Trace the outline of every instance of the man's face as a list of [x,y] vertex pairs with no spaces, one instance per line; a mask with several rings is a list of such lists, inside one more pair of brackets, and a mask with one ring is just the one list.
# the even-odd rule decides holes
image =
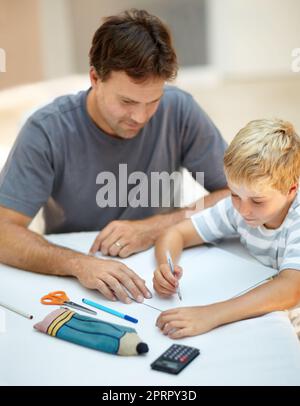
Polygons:
[[298,187],[293,185],[287,195],[284,194],[274,188],[268,187],[261,188],[259,187],[255,188],[242,185],[236,185],[228,181],[228,185],[231,192],[233,205],[243,218],[248,225],[252,227],[256,227],[264,225],[269,228],[277,228],[281,225],[295,196]]
[[134,82],[124,71],[113,71],[107,80],[101,82],[92,67],[90,74],[93,88],[93,118],[102,130],[111,135],[119,138],[128,139],[134,138],[155,113],[157,109],[163,93],[164,80],[160,78],[151,78],[145,82],[139,83]]

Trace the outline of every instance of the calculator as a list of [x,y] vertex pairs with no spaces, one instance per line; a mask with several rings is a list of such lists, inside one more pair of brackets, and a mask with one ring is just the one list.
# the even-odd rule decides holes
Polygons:
[[188,346],[178,344],[174,344],[167,349],[164,353],[151,364],[152,369],[161,371],[173,374],[177,374],[183,369],[194,359],[201,353],[197,348],[195,348]]

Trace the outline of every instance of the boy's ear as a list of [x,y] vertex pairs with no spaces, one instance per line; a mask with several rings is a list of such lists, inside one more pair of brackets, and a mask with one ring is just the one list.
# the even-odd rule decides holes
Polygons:
[[297,182],[296,184],[292,185],[289,190],[288,194],[290,195],[291,194],[295,194],[298,190],[298,188],[299,186]]

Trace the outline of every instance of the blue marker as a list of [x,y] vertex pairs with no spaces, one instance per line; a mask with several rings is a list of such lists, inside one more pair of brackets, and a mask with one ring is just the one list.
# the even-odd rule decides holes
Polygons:
[[116,316],[124,319],[133,323],[138,323],[138,320],[128,315],[124,314],[112,309],[97,303],[87,299],[83,298],[82,301],[84,303],[91,306]]

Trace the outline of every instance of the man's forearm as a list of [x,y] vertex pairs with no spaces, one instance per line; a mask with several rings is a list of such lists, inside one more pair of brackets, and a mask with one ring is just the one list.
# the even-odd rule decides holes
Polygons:
[[125,258],[134,253],[142,251],[151,247],[160,235],[163,232],[168,228],[188,218],[193,214],[205,207],[208,207],[228,195],[229,191],[226,189],[222,189],[202,198],[191,207],[180,208],[171,210],[167,213],[155,215],[141,220],[116,220],[111,222],[99,233],[91,247],[89,252],[94,253],[101,251],[104,255],[119,256]]
[[204,207],[202,208],[206,208],[214,206],[217,202],[226,197],[230,195],[230,191],[228,188],[224,188],[216,191],[209,194],[204,197]]
[[229,323],[249,318],[260,316],[270,312],[284,310],[288,309],[296,305],[300,300],[300,294],[299,287],[289,279],[278,277],[262,285],[239,297],[226,301],[217,303],[212,305],[214,307],[218,326]]
[[1,224],[0,241],[0,262],[18,268],[38,273],[67,276],[75,276],[77,270],[76,267],[77,260],[85,255],[66,248],[57,246],[49,242],[40,235],[16,224],[8,223]]

